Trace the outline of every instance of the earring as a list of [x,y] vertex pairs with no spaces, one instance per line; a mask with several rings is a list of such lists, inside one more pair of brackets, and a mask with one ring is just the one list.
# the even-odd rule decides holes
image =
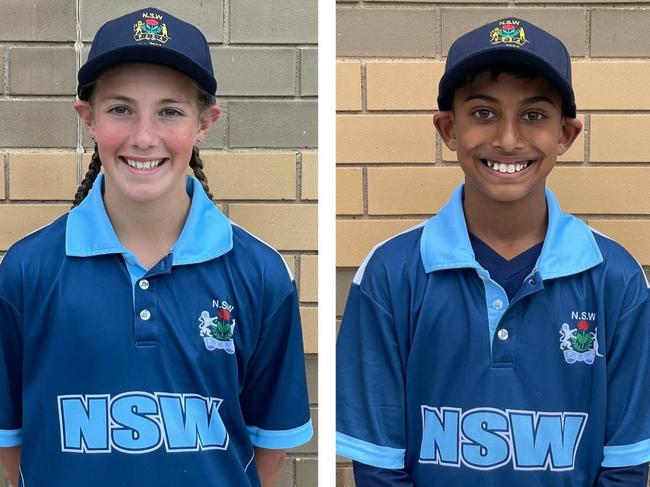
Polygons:
[[196,143],[197,145],[201,143],[201,139],[197,137],[196,139]]

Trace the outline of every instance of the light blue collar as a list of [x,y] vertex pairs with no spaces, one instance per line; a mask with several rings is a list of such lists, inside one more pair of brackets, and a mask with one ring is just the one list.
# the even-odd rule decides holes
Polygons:
[[[214,203],[208,198],[199,181],[192,176],[187,176],[187,191],[191,198],[191,207],[185,224],[177,241],[171,250],[173,255],[172,265],[191,264],[207,261],[227,253],[233,246],[233,234],[231,222],[222,214]],[[80,205],[71,210],[68,216],[66,228],[66,255],[80,257],[117,253],[128,255],[132,255],[120,242],[107,215],[102,197],[103,179],[104,175],[100,174],[95,181],[91,192]]]
[[[546,200],[549,217],[549,221],[544,243],[536,268],[544,280],[575,274],[593,267],[602,262],[603,258],[592,233],[588,226],[574,216],[562,212],[555,196],[550,190],[546,188]],[[427,221],[423,230],[420,246],[421,256],[426,273],[444,269],[465,268],[481,269],[475,258],[469,238],[463,210],[463,183],[454,190],[449,201],[438,214]]]

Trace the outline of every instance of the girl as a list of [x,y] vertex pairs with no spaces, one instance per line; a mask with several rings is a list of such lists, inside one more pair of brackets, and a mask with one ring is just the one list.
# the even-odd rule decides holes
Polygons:
[[[313,435],[306,392],[301,332],[295,283],[278,253],[228,220],[214,205],[197,147],[220,115],[215,100],[216,86],[207,41],[198,29],[160,10],[147,8],[107,22],[97,33],[87,62],[79,71],[79,97],[73,105],[96,148],[89,169],[77,192],[72,211],[20,241],[9,250],[0,268],[0,447],[4,465],[15,484],[24,486],[205,485],[232,486],[273,486],[279,476],[285,449],[305,443]],[[189,164],[196,177],[185,176]]]

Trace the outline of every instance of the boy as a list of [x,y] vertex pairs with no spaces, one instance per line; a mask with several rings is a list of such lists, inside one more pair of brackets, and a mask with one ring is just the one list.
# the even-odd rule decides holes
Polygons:
[[524,20],[506,17],[461,36],[450,49],[440,87],[434,124],[446,146],[455,151],[466,179],[437,216],[375,247],[353,278],[337,348],[337,452],[354,460],[357,486],[465,486],[480,482],[484,486],[591,486],[632,485],[645,486],[650,449],[650,302],[647,282],[640,266],[622,247],[561,210],[545,183],[557,157],[567,151],[581,130],[571,84],[570,57],[561,41]]

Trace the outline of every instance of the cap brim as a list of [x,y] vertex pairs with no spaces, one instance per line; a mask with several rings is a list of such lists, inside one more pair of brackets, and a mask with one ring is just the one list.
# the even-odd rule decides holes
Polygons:
[[167,66],[185,74],[196,82],[200,88],[209,94],[215,96],[217,85],[216,79],[201,66],[190,58],[171,49],[160,49],[158,46],[141,46],[127,46],[96,57],[82,66],[78,74],[78,88],[77,92],[80,99],[87,99],[89,95],[85,92],[84,87],[96,80],[106,70],[115,65],[129,62],[157,64]]
[[557,72],[556,68],[540,57],[529,51],[520,50],[513,48],[491,48],[479,51],[457,63],[450,69],[445,72],[439,84],[438,106],[440,110],[450,110],[453,105],[453,96],[455,89],[463,84],[468,74],[484,70],[488,71],[497,66],[505,66],[522,67],[535,73],[548,80],[558,91],[562,98],[564,115],[572,118],[576,118],[576,108],[575,99],[572,87],[566,79]]

